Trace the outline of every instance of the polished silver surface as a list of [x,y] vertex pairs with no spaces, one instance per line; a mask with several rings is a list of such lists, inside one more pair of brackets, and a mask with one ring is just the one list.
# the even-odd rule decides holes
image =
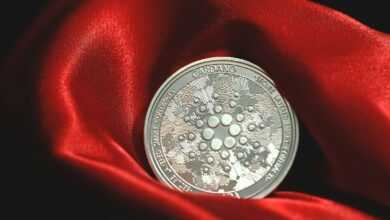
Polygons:
[[178,70],[163,84],[154,97],[149,107],[145,122],[144,139],[147,156],[153,170],[158,178],[163,182],[174,188],[184,191],[214,193],[224,195],[229,195],[241,198],[258,197],[264,197],[274,189],[283,179],[289,170],[294,159],[298,143],[298,126],[295,114],[287,102],[279,93],[271,80],[262,69],[254,64],[244,60],[230,57],[214,57],[194,62]]

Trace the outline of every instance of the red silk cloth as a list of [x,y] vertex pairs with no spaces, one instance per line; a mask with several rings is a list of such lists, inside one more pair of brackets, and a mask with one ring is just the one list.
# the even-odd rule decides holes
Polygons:
[[146,162],[143,141],[143,126],[146,109],[153,94],[166,78],[179,67],[197,59],[213,56],[233,56],[247,59],[266,69],[281,91],[290,102],[304,124],[319,144],[326,159],[323,169],[306,178],[321,178],[340,192],[350,193],[390,207],[390,43],[388,35],[375,31],[338,12],[311,2],[294,0],[277,1],[273,0],[206,0],[192,1],[172,0],[162,1],[142,0],[114,1],[74,1],[56,2],[36,23],[8,64],[10,74],[17,74],[16,69],[30,58],[36,63],[37,101],[40,108],[40,122],[55,157],[65,161],[124,195],[129,202],[158,216],[162,213],[168,217],[186,219],[367,219],[375,218],[362,211],[325,198],[298,192],[278,190],[265,199],[242,200],[232,198],[185,193],[172,190],[157,181],[152,175]]

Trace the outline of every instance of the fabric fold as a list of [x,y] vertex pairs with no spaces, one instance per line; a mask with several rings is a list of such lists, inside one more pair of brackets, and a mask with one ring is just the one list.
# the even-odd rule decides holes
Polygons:
[[[153,94],[166,78],[179,67],[196,59],[213,56],[234,56],[246,59],[266,69],[320,146],[326,158],[326,172],[308,178],[323,178],[336,189],[375,201],[385,206],[390,206],[390,196],[388,188],[390,184],[390,140],[390,43],[388,35],[373,30],[338,12],[311,2],[294,0],[278,1],[265,0],[259,1],[213,0],[191,1],[170,0],[162,1],[89,1],[73,3],[71,9],[64,7],[65,13],[60,10],[49,9],[45,18],[57,24],[50,31],[33,34],[28,38],[43,45],[42,50],[34,50],[35,58],[38,62],[37,75],[37,102],[40,109],[40,123],[54,156],[64,160],[75,168],[83,170],[85,174],[94,176],[113,190],[121,193],[132,203],[157,215],[161,213],[171,218],[188,219],[251,219],[255,218],[280,219],[370,219],[374,217],[336,202],[299,192],[277,191],[266,199],[241,200],[224,197],[177,192],[161,184],[153,176],[145,157],[143,141],[143,126],[146,110]],[[18,73],[16,66],[29,56],[14,56],[9,74]],[[29,50],[28,43],[21,47],[25,51]],[[62,13],[67,14],[61,20],[57,17]]]

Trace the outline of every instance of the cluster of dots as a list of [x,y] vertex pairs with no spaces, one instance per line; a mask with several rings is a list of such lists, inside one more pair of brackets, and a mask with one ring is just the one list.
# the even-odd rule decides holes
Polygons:
[[[199,142],[197,147],[200,152],[206,152],[211,150],[219,153],[220,158],[227,161],[232,154],[228,151],[235,148],[238,144],[250,146],[254,149],[258,149],[263,147],[260,142],[249,140],[243,133],[242,123],[245,119],[244,114],[240,113],[233,115],[232,114],[223,112],[223,107],[220,105],[215,105],[210,114],[204,119],[197,119],[194,124],[197,128],[201,130],[200,137],[201,141]],[[244,159],[248,156],[245,151],[235,150],[237,151],[232,151],[237,159],[242,162],[245,167],[250,167],[250,162]],[[198,108],[199,113],[207,113],[209,109],[206,105],[200,102],[199,98],[195,97],[193,101],[194,103],[199,105]],[[254,131],[257,129],[264,129],[265,125],[262,123],[257,124],[253,122],[247,125],[247,131]],[[187,133],[189,134],[179,136],[179,141],[195,141],[196,135],[192,132]],[[213,164],[216,159],[211,155],[206,156],[206,162],[209,164]],[[230,108],[235,108],[238,103],[234,100],[230,100],[228,104]],[[221,167],[225,172],[229,172],[232,168],[226,163]],[[195,151],[190,151],[187,156],[192,159],[196,158],[197,155]],[[194,118],[187,115],[183,118],[185,122],[190,123]],[[248,112],[252,112],[256,109],[250,105],[245,107]],[[217,129],[225,131],[222,135],[216,135]],[[209,172],[209,167],[206,166],[202,168],[205,173]],[[217,100],[219,96],[217,93],[213,93],[212,97]],[[239,93],[234,93],[234,97],[236,98],[240,97]]]

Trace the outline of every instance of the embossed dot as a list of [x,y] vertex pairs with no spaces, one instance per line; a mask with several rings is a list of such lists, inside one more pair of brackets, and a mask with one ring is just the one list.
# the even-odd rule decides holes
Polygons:
[[207,163],[212,164],[214,161],[214,157],[210,156],[208,156],[207,159]]
[[202,120],[198,120],[196,123],[196,126],[199,128],[203,127],[204,123]]
[[199,103],[200,100],[198,99],[200,98],[194,97],[194,103]]
[[188,134],[188,139],[190,140],[194,140],[195,138],[195,134],[191,132],[191,133]]
[[256,142],[253,143],[253,147],[256,148],[258,148],[262,145],[260,143],[256,141]]
[[234,124],[230,126],[229,129],[229,134],[233,136],[235,136],[239,135],[241,131],[241,127],[237,124]]
[[234,101],[232,99],[229,103],[229,106],[233,108],[234,107],[238,104]]
[[229,158],[230,154],[227,150],[222,150],[220,153],[220,155],[222,159],[226,159]]
[[214,110],[216,113],[220,113],[222,110],[222,106],[218,105],[216,106],[215,106]]
[[260,129],[264,129],[265,128],[265,124],[264,123],[260,123],[259,126]]
[[223,144],[221,140],[218,138],[214,138],[213,140],[212,138],[211,145],[211,149],[215,151],[216,151],[220,150]]
[[201,105],[199,108],[200,113],[201,112],[205,112],[207,109],[208,108],[204,105]]
[[248,106],[247,108],[249,112],[252,112],[254,109],[254,107],[252,106]]
[[213,138],[214,134],[214,130],[210,128],[205,128],[202,133],[202,137],[206,140],[211,140]]
[[196,153],[192,151],[190,152],[189,153],[189,157],[191,158],[195,158],[196,154]]
[[229,148],[233,148],[235,146],[236,142],[235,138],[234,138],[230,136],[229,136],[225,138],[224,143],[225,147]]
[[242,122],[244,119],[244,115],[240,113],[236,115],[236,119],[238,122]]
[[245,161],[244,164],[244,166],[249,167],[250,166],[250,162],[249,161]]
[[181,141],[185,140],[185,136],[183,135],[181,135],[177,138]]
[[208,146],[206,143],[202,142],[198,145],[199,150],[202,151],[206,150]]
[[241,95],[237,92],[236,92],[232,95],[236,98],[237,98]]
[[215,93],[213,93],[213,98],[216,99],[219,97],[219,94]]
[[248,140],[247,137],[243,136],[239,138],[239,143],[242,144],[246,144]]
[[209,173],[209,168],[207,167],[203,167],[203,171],[207,173],[208,171]]
[[229,172],[231,169],[231,167],[229,165],[225,165],[224,167],[223,165],[223,169],[225,172]]
[[248,128],[249,131],[254,131],[256,127],[256,125],[252,123],[250,124],[249,124],[247,128]]
[[229,114],[223,114],[221,117],[221,123],[225,126],[230,125],[233,119],[231,115]]
[[242,152],[238,152],[236,156],[237,156],[238,159],[240,159],[244,158],[245,154]]
[[210,116],[208,119],[208,125],[213,128],[217,127],[219,125],[219,121],[220,122],[218,117],[216,116]]

